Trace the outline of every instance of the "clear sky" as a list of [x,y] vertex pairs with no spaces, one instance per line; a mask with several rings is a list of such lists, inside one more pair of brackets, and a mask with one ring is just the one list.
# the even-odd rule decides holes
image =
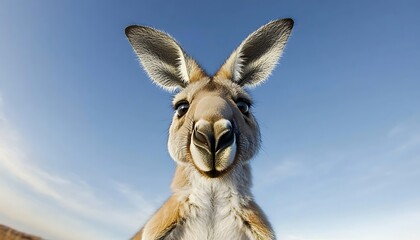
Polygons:
[[279,65],[265,84],[251,91],[256,103],[253,110],[260,123],[264,144],[259,155],[252,161],[254,180],[253,192],[282,240],[420,240],[420,40],[420,1],[182,1],[28,1],[2,0],[0,8],[0,223],[51,239],[128,239],[170,194],[169,188],[175,165],[166,151],[167,130],[173,113],[170,105],[171,95],[154,86],[141,68],[124,34],[124,27],[133,24],[149,25],[170,33],[209,72],[214,72],[245,37],[260,26],[275,18],[292,17],[295,21],[295,27]]

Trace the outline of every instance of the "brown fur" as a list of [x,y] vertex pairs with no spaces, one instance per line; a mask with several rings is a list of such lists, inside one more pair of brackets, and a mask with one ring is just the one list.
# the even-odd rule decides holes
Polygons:
[[168,148],[171,156],[177,163],[175,175],[171,186],[173,194],[132,239],[136,240],[179,239],[197,238],[214,240],[218,238],[246,238],[252,240],[274,240],[275,235],[265,215],[254,201],[251,192],[251,178],[249,161],[258,151],[260,144],[260,134],[258,124],[251,111],[251,99],[244,87],[255,87],[267,79],[280,57],[293,25],[293,19],[279,19],[266,24],[247,37],[231,55],[213,77],[207,75],[193,59],[186,54],[175,40],[165,33],[155,29],[143,26],[130,26],[126,28],[126,34],[147,73],[155,83],[167,90],[182,89],[174,98],[173,103],[178,109],[174,115],[169,132]]
[[256,240],[268,240],[275,239],[272,228],[267,219],[260,208],[254,201],[250,201],[248,206],[244,206],[243,212],[241,214],[245,224],[246,224],[251,231],[254,236]]
[[207,75],[193,59],[188,59],[186,64],[188,65],[187,68],[188,68],[189,80],[191,82],[195,82],[203,78],[207,77]]
[[180,189],[189,185],[188,177],[187,176],[184,171],[185,171],[185,167],[178,165],[175,172],[171,186],[172,191],[175,192]]
[[215,74],[215,78],[225,79],[228,80],[232,80],[232,74],[230,70],[229,71],[228,66],[224,66]]
[[145,228],[141,228],[140,231],[139,231],[130,239],[133,240],[142,240],[143,233],[143,229]]
[[181,202],[177,200],[178,196],[174,193],[162,206],[153,216],[149,221],[147,225],[140,230],[131,240],[141,240],[143,235],[143,234],[147,233],[148,239],[163,239],[175,226],[177,224],[181,223],[182,219],[182,215],[180,206]]

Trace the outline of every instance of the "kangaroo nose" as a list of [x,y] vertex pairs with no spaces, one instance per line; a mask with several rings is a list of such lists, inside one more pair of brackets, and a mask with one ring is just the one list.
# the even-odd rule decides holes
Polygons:
[[214,125],[206,121],[199,120],[195,125],[193,135],[193,143],[198,147],[204,150],[213,155],[219,151],[224,149],[232,144],[234,140],[234,134],[233,127],[230,121],[226,120],[223,121],[223,124],[218,124],[220,120]]

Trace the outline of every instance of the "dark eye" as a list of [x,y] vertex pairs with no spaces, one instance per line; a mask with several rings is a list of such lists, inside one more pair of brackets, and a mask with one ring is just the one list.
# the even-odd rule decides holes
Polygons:
[[247,114],[249,112],[250,104],[242,100],[238,100],[236,103],[238,108],[243,114]]
[[177,117],[181,117],[186,114],[189,108],[189,103],[186,101],[182,101],[178,103],[175,106],[176,114],[179,116]]

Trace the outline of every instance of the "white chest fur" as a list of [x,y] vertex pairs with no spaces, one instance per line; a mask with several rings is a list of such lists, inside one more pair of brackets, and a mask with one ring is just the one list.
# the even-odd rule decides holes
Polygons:
[[250,199],[248,191],[244,192],[239,190],[233,178],[225,179],[214,179],[202,181],[201,176],[195,176],[198,178],[192,183],[192,187],[183,191],[182,196],[185,200],[181,210],[185,213],[185,218],[182,224],[176,227],[166,239],[199,240],[219,240],[230,239],[249,240],[253,239],[247,227],[240,216],[241,206]]

